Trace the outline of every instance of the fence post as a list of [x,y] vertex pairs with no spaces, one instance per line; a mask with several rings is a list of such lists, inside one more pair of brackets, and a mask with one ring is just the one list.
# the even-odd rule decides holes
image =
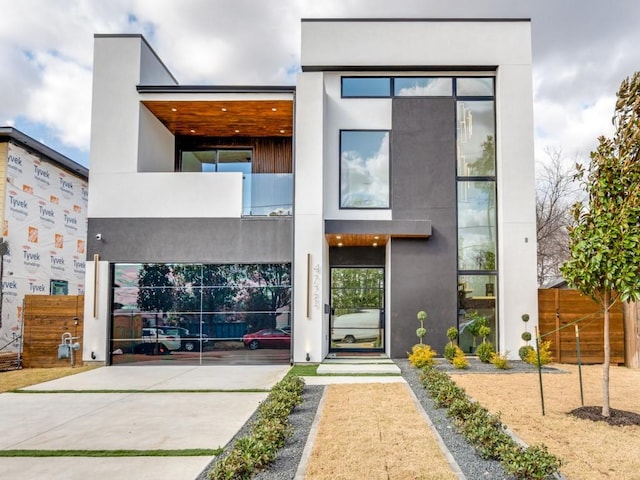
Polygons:
[[536,325],[534,328],[535,332],[536,344],[536,349],[538,362],[538,371],[540,391],[542,412],[542,415],[545,416],[544,396],[543,391],[542,376],[541,369],[542,367],[540,359],[540,347],[538,327]]

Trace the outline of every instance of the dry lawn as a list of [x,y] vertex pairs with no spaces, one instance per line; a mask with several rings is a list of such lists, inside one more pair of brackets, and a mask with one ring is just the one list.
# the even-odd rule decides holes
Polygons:
[[430,429],[419,412],[405,384],[387,384],[338,384],[328,386],[317,435],[305,477],[308,480],[328,479],[335,480],[358,479],[383,480],[432,479],[456,479],[436,442]]
[[44,368],[32,368],[0,372],[0,393],[48,381],[67,376],[80,373],[97,367],[95,366],[79,366],[74,368],[68,367]]
[[[604,423],[578,419],[566,414],[581,405],[577,365],[553,365],[570,373],[566,374],[543,374],[543,384],[546,416],[542,416],[539,388],[538,375],[533,373],[517,374],[451,374],[452,378],[465,389],[468,395],[493,412],[500,412],[503,422],[528,444],[544,443],[550,451],[565,461],[561,471],[572,480],[592,480],[610,479],[623,480],[640,479],[640,426],[613,427]],[[622,367],[611,367],[610,376],[611,408],[640,413],[640,370],[633,370]],[[602,366],[582,366],[585,405],[602,405]]]

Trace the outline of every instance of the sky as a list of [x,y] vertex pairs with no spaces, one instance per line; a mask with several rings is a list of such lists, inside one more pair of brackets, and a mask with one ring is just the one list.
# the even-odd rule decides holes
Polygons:
[[616,92],[622,80],[640,69],[640,1],[635,0],[110,0],[0,0],[0,126],[12,126],[82,164],[90,167],[90,138],[93,34],[142,33],[181,84],[226,85],[294,85],[300,65],[300,18],[532,18],[532,34],[535,142],[536,162],[545,161],[548,149],[561,150],[567,159],[587,159],[599,136],[613,134],[611,122]]

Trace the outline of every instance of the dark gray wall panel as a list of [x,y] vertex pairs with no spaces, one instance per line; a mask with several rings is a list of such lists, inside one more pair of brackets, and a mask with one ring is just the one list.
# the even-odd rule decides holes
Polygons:
[[[88,222],[88,240],[87,257],[90,261],[95,253],[100,254],[101,260],[113,262],[158,262],[259,263],[280,263],[292,261],[292,219],[288,217],[214,219],[190,218],[130,218],[90,218]],[[98,233],[102,234],[102,241],[95,240]]]
[[435,231],[434,236],[427,240],[421,239],[399,239],[395,238],[391,240],[391,255],[390,296],[391,300],[390,313],[391,334],[390,339],[390,355],[394,358],[404,358],[414,344],[420,343],[415,330],[420,326],[416,316],[418,311],[423,310],[427,312],[428,316],[425,326],[427,333],[424,341],[441,354],[447,340],[446,329],[456,325],[457,308],[456,287],[456,269],[445,260],[447,256],[443,254],[446,249],[456,247],[443,240],[439,242]]
[[395,98],[393,102],[392,147],[392,216],[394,220],[416,219],[432,221],[432,236],[428,240],[416,239],[391,238],[391,282],[390,287],[391,353],[392,357],[403,357],[413,344],[418,342],[415,331],[419,324],[415,316],[420,309],[428,313],[426,342],[441,353],[446,340],[446,328],[456,325],[457,307],[457,254],[454,101],[450,99]]
[[385,266],[385,247],[331,247],[329,251],[329,260],[330,266]]
[[433,228],[438,227],[431,213],[433,209],[444,208],[455,208],[455,122],[454,113],[455,105],[453,99],[394,98],[392,116],[392,161],[391,165],[392,177],[392,216],[394,220],[431,220]]

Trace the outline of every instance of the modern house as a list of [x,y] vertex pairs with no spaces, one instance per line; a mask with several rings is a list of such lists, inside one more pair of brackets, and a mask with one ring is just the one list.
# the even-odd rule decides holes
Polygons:
[[0,171],[4,180],[0,183],[0,209],[2,213],[3,231],[0,246],[2,291],[0,325],[0,347],[5,347],[4,351],[18,351],[20,347],[19,338],[22,333],[23,309],[23,299],[26,294],[63,295],[84,295],[88,189],[88,169],[12,127],[0,127]]
[[[362,352],[401,357],[416,343],[417,311],[428,313],[426,342],[441,351],[449,326],[459,327],[461,347],[471,352],[475,340],[469,327],[479,319],[491,326],[490,338],[502,352],[518,355],[523,312],[537,320],[536,249],[530,20],[308,19],[302,21],[301,71],[295,86],[230,86],[180,85],[140,35],[96,35],[95,44],[84,346],[83,359],[109,363],[159,360],[158,353],[172,353],[164,357],[191,363],[272,361],[319,362],[329,355]],[[198,339],[197,354],[169,344],[181,333]],[[271,352],[233,349],[247,332],[252,334],[250,348],[279,345]]]

